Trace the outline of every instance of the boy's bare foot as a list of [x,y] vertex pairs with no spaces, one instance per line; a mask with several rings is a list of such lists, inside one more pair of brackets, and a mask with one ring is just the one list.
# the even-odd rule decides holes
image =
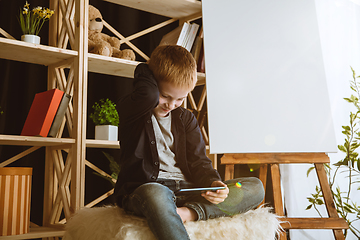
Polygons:
[[177,212],[181,218],[184,223],[188,221],[193,221],[197,220],[197,213],[192,209],[185,207],[179,207],[181,208],[177,208]]

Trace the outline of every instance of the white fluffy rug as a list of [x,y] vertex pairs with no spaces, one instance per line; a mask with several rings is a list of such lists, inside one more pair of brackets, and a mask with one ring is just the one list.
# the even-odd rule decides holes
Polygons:
[[[80,210],[70,219],[66,225],[66,232],[63,239],[66,240],[156,240],[149,228],[145,219],[128,215],[120,208],[113,206],[105,206],[107,207],[89,208],[84,208]],[[255,210],[251,210],[243,214],[236,215],[232,217],[226,217],[204,221],[190,222],[184,224],[192,240],[275,240],[277,233],[281,230],[279,217],[271,212],[271,208],[266,207],[262,207]]]

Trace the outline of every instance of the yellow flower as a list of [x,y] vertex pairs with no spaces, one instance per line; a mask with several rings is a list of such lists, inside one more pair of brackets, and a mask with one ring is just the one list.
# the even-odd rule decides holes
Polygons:
[[20,9],[20,13],[19,20],[20,24],[23,34],[33,34],[38,35],[38,34],[44,23],[47,20],[54,14],[54,11],[40,6],[33,8],[30,12],[29,6],[31,5],[26,1],[25,5],[24,5],[23,9]]

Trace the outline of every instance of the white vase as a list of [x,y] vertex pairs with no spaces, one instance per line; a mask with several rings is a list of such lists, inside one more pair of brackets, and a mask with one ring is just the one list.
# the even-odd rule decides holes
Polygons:
[[24,34],[26,35],[22,35],[21,38],[21,40],[29,43],[40,44],[40,37],[36,35]]
[[109,125],[99,125],[95,126],[95,139],[98,140],[105,140],[114,141],[118,141],[118,128],[117,126]]

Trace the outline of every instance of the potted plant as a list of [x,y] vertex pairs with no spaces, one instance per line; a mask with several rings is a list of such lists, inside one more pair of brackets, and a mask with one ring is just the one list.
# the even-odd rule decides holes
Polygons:
[[115,187],[115,184],[117,180],[118,176],[120,172],[120,165],[115,161],[113,155],[112,157],[109,153],[103,152],[102,152],[108,160],[109,162],[109,166],[111,173],[111,175],[102,173],[103,172],[94,172],[94,174],[99,176],[103,178],[111,183],[112,187]]
[[49,20],[50,18],[54,13],[54,11],[46,8],[42,7],[39,6],[31,10],[29,7],[30,5],[27,1],[22,9],[20,9],[19,20],[20,26],[23,33],[22,37],[21,35],[21,40],[27,42],[33,43],[40,44],[40,38],[38,35],[45,21]]
[[99,140],[103,140],[118,141],[118,133],[119,117],[118,113],[116,109],[116,104],[111,101],[112,100],[106,99],[107,100],[101,99],[99,104],[97,101],[92,107],[94,110],[94,112],[90,114],[90,117],[93,121],[95,125],[95,139]]

